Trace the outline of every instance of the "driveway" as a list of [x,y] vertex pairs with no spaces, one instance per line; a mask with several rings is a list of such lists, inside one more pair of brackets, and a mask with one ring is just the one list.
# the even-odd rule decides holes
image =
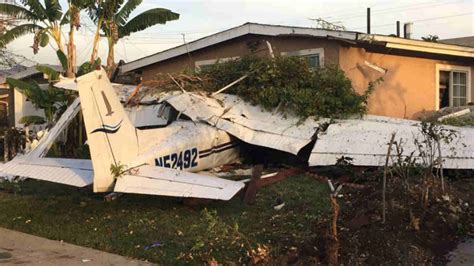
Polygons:
[[83,266],[92,265],[152,265],[149,263],[127,258],[117,255],[96,250],[65,243],[58,241],[51,240],[14,231],[0,228],[0,265],[79,265]]

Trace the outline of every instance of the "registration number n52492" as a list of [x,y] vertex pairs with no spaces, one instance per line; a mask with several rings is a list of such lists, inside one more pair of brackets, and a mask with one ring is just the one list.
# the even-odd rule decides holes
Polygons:
[[155,165],[161,167],[177,169],[186,169],[198,166],[197,160],[198,156],[198,152],[197,148],[193,148],[182,151],[178,153],[174,153],[160,157],[155,159]]

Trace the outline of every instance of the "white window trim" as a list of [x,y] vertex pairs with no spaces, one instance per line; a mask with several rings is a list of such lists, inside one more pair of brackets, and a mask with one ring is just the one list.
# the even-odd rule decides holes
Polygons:
[[283,56],[304,56],[316,54],[319,54],[319,63],[320,67],[324,67],[324,57],[325,59],[324,52],[324,48],[310,48],[312,49],[297,50],[295,51],[281,52],[282,57]]
[[221,62],[226,62],[231,60],[235,60],[241,58],[238,56],[236,57],[230,57],[213,59],[205,60],[201,60],[195,61],[195,67],[196,71],[200,71],[201,70],[201,66],[206,65],[212,65],[218,62],[223,63]]
[[[435,99],[435,110],[439,110],[439,95],[440,90],[439,83],[439,78],[440,80],[439,72],[442,71],[456,71],[465,72],[467,73],[466,82],[467,83],[466,90],[466,95],[467,101],[466,103],[472,102],[471,93],[471,68],[466,66],[451,65],[445,64],[436,64],[435,71],[435,75],[436,79],[435,80],[436,84]],[[449,94],[449,105],[452,106],[452,81],[450,81]],[[451,76],[450,74],[450,78],[451,80]]]

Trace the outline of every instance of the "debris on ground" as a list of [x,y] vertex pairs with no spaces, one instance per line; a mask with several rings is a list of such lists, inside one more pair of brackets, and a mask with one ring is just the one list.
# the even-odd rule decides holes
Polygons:
[[158,242],[157,242],[153,243],[154,244],[144,246],[144,250],[148,250],[154,248],[163,246],[162,245],[162,243]]

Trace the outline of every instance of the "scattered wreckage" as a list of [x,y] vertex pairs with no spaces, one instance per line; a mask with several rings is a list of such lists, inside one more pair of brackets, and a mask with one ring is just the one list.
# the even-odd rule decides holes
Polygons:
[[[176,91],[162,93],[156,97],[147,96],[141,99],[140,105],[130,108],[120,102],[129,102],[132,87],[111,84],[103,70],[98,70],[73,80],[64,80],[55,85],[62,88],[79,91],[79,97],[68,108],[56,124],[39,142],[32,150],[1,166],[0,172],[4,175],[20,176],[81,187],[93,184],[93,192],[116,192],[228,200],[245,187],[245,180],[237,181],[229,180],[215,176],[205,170],[236,162],[240,156],[240,147],[245,144],[293,155],[306,162],[308,166],[335,165],[342,157],[351,158],[353,166],[381,166],[385,164],[388,141],[392,132],[396,132],[397,139],[405,144],[402,156],[410,156],[417,148],[414,139],[420,137],[420,122],[369,115],[363,118],[332,121],[309,118],[304,121],[292,116],[263,110],[258,106],[251,105],[235,95],[220,93],[209,95],[196,92]],[[44,157],[55,140],[81,108],[83,114],[91,156],[91,160],[52,158]],[[474,128],[453,128],[457,133],[457,138],[448,145],[442,145],[443,169],[474,169]]]

